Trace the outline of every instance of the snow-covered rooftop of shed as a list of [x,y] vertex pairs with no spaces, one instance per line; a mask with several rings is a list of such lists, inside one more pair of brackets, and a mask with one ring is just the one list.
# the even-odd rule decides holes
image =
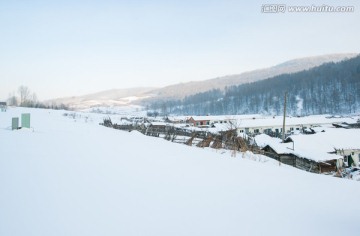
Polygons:
[[289,136],[294,142],[294,150],[292,150],[293,146],[293,143],[281,143],[281,140],[277,138],[272,138],[264,134],[259,135],[254,138],[259,146],[264,147],[268,145],[272,148],[278,153],[291,153],[296,155],[300,157],[311,159],[317,161],[322,161],[334,159],[338,159],[340,156],[333,154],[328,153],[332,152],[336,149],[360,149],[360,129],[346,129],[328,128],[324,128],[325,132],[319,132],[315,134],[309,135],[302,134]]

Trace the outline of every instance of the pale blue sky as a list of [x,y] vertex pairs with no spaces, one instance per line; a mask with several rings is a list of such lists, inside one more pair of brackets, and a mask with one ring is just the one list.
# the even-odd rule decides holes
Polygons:
[[261,13],[261,5],[268,3],[277,3],[277,1],[253,1],[248,3],[227,0],[209,1],[186,0],[178,1],[117,1],[113,0],[85,1],[49,1],[33,1],[0,0],[0,99],[5,99],[21,85],[26,85],[42,99],[85,94],[113,88],[124,88],[144,86],[164,86],[176,83],[207,79],[271,66],[293,58],[335,53],[360,52],[360,1],[339,1],[287,1],[286,5],[345,5],[355,6],[355,13],[297,13],[265,14]]

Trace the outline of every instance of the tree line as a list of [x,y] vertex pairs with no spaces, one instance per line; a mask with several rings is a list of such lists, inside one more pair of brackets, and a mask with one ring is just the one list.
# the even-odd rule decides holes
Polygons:
[[70,109],[66,105],[62,104],[46,104],[38,100],[37,97],[36,93],[32,92],[31,91],[27,86],[21,85],[18,89],[16,94],[15,92],[9,95],[9,97],[7,100],[7,104],[10,106],[31,107],[35,108],[54,109],[61,109],[66,110]]
[[277,76],[264,80],[251,83],[228,87],[223,91],[217,89],[185,97],[184,99],[152,102],[149,106],[150,109],[160,111],[163,113],[182,115],[204,115],[209,114],[213,115],[240,114],[258,114],[279,115],[283,113],[284,99],[284,94],[288,93],[287,106],[287,113],[291,115],[336,114],[346,114],[360,112],[360,56],[351,59],[336,63],[329,63],[307,70],[291,74],[285,74]]

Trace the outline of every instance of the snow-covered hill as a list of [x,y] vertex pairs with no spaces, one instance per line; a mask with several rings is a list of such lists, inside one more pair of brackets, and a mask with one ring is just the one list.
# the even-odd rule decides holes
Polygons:
[[273,77],[278,75],[297,72],[310,69],[328,62],[337,62],[352,58],[358,55],[357,53],[349,53],[345,54],[333,54],[310,57],[300,58],[291,60],[272,67],[246,72],[240,74],[230,75],[203,81],[191,82],[172,85],[152,91],[149,94],[153,95],[150,98],[156,95],[153,99],[174,98],[181,98],[198,93],[205,92],[214,89],[223,89],[230,86],[253,82]]
[[111,106],[119,106],[117,107],[127,106],[132,104],[138,100],[145,99],[151,95],[144,95],[155,88],[149,88],[145,87],[143,88],[117,89],[102,91],[97,93],[80,96],[78,96],[63,98],[54,99],[46,101],[45,104],[64,104],[74,109],[78,110],[87,109],[92,107]]
[[[313,235],[359,235],[358,219],[360,190],[358,182],[309,173],[269,162],[255,162],[237,155],[234,159],[230,154],[176,144],[161,139],[144,136],[135,132],[125,132],[104,127],[97,125],[104,115],[98,114],[78,113],[73,116],[64,116],[65,111],[16,108],[11,108],[5,113],[0,114],[0,235],[54,235],[173,235]],[[10,130],[11,118],[25,112],[31,113],[32,129]],[[113,120],[120,119],[116,116],[111,116]]]
[[286,73],[293,73],[312,68],[328,62],[337,62],[354,57],[359,54],[353,53],[347,53],[343,54],[333,54],[295,59],[283,63],[269,68],[261,69],[234,75],[230,75],[202,81],[196,81],[171,85],[161,88],[142,88],[120,89],[114,89],[86,95],[55,99],[47,101],[47,103],[65,104],[75,109],[82,109],[99,106],[126,106],[130,104],[138,104],[142,101],[147,100],[152,100],[150,101],[172,98],[183,98],[190,95],[215,89],[223,89],[228,86],[238,85],[265,79]]

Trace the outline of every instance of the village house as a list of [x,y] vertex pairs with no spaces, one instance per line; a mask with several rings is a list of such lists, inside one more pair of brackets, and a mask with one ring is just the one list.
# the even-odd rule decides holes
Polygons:
[[[238,128],[238,133],[241,134],[245,133],[246,134],[266,134],[270,135],[277,136],[281,134],[283,130],[283,126],[281,125],[263,125],[265,126],[260,126],[242,127]],[[285,126],[285,133],[289,133],[289,134],[293,133],[297,131],[301,131],[308,128],[308,126],[306,126],[298,124],[299,125],[289,125]],[[312,124],[311,127],[313,126]]]
[[[244,119],[239,119],[238,123],[238,135],[245,134],[249,135],[266,134],[275,137],[279,137],[283,132],[283,117],[277,116],[272,118],[266,117],[256,117]],[[293,134],[302,133],[314,133],[313,129],[317,127],[324,126],[332,126],[333,122],[325,117],[315,117],[316,118],[306,117],[287,117],[285,124],[285,134],[289,135]]]
[[186,123],[190,124],[192,126],[202,128],[209,128],[216,124],[229,124],[229,127],[236,122],[236,119],[229,118],[221,116],[193,116],[187,119],[186,118]]
[[[264,126],[259,126],[239,127],[238,130],[238,134],[241,135],[245,134],[247,135],[251,135],[266,134],[273,137],[280,137],[282,134],[283,130],[283,126],[281,125],[262,125]],[[317,124],[305,124],[307,125],[299,124],[292,124],[290,125],[286,125],[285,128],[285,134],[288,135],[296,134],[301,133],[314,133],[313,128],[318,127],[320,126]]]
[[192,126],[197,127],[203,127],[207,126],[210,127],[210,116],[195,116],[197,117],[193,116],[195,117],[191,117],[185,122],[188,123]]

